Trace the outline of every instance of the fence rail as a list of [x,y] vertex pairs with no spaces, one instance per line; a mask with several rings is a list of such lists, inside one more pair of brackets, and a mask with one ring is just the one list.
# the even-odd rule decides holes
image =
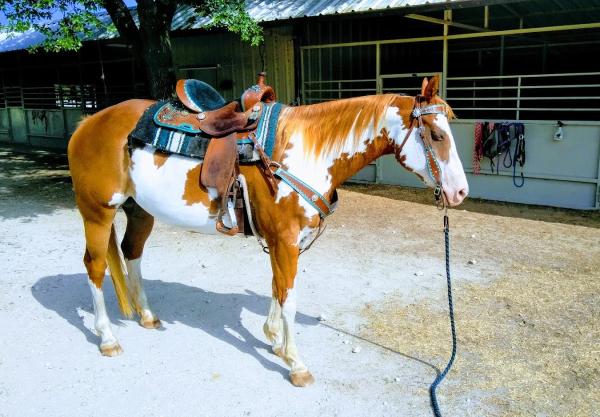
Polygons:
[[[547,114],[547,118],[556,119],[558,112],[579,113],[583,119],[595,117],[594,113],[600,111],[600,85],[597,81],[600,76],[600,72],[581,72],[577,73],[533,74],[494,76],[460,77],[447,77],[447,100],[454,104],[453,108],[458,111],[467,112],[466,117],[477,118],[508,117],[515,120],[519,120],[535,114],[536,119],[543,118],[542,112]],[[566,88],[571,90],[570,95],[562,95],[557,92],[564,92]]]

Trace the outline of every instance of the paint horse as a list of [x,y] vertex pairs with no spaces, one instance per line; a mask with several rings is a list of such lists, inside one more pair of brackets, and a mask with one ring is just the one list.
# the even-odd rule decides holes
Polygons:
[[[102,285],[108,265],[121,310],[125,316],[139,315],[141,326],[151,329],[160,327],[160,320],[150,307],[144,291],[141,270],[142,253],[155,219],[193,231],[215,234],[215,220],[210,207],[217,203],[209,191],[200,184],[201,161],[185,157],[157,152],[147,145],[128,149],[128,136],[145,110],[155,102],[147,100],[129,100],[105,109],[83,120],[71,138],[68,149],[69,163],[77,204],[83,218],[86,243],[84,259],[94,303],[96,331],[101,338],[100,350],[103,355],[114,356],[123,352],[112,332],[104,301]],[[437,76],[423,82],[421,94],[415,97],[388,94],[345,99],[311,105],[284,108],[280,114],[272,156],[272,160],[330,201],[338,187],[362,168],[383,155],[394,154],[402,166],[419,177],[429,187],[439,187],[441,198],[450,206],[459,205],[468,193],[468,185],[449,125],[453,110],[436,94],[439,82]],[[278,181],[276,191],[269,187],[262,170],[255,165],[239,167],[246,179],[256,227],[268,246],[272,270],[272,300],[264,330],[275,354],[281,356],[290,368],[290,380],[294,386],[306,386],[315,380],[301,359],[296,346],[294,324],[297,302],[294,282],[299,254],[319,228],[321,218],[316,206],[295,191],[284,181]],[[118,207],[124,208],[127,219],[126,231],[119,248],[113,223]]]

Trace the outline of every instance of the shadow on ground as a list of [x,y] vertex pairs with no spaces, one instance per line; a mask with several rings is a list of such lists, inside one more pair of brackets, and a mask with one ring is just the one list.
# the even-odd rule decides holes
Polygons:
[[[519,218],[549,222],[583,226],[587,227],[600,228],[600,211],[592,211],[569,209],[562,209],[550,207],[492,201],[471,198],[467,198],[457,209],[505,217]],[[398,200],[430,205],[434,204],[432,190],[374,184],[344,184],[343,189],[350,191]]]
[[75,207],[66,155],[43,151],[38,151],[22,153],[6,147],[0,147],[0,218],[10,219],[17,218],[31,218],[39,215],[50,214],[58,209]]
[[[180,323],[200,330],[234,347],[242,353],[252,356],[266,369],[279,373],[286,379],[289,371],[280,365],[265,358],[259,351],[270,351],[270,345],[258,339],[241,324],[241,311],[246,310],[266,317],[270,302],[269,298],[247,290],[243,293],[217,293],[180,283],[157,280],[143,280],[152,307],[163,323]],[[83,274],[49,276],[39,279],[33,286],[31,291],[35,299],[48,310],[54,311],[69,323],[81,331],[89,342],[98,346],[101,339],[85,327],[78,309],[93,314],[93,310],[87,275]],[[120,315],[110,279],[107,279],[104,284],[108,314],[113,320],[114,325],[123,325],[125,320],[114,320]],[[299,312],[296,316],[296,322],[305,325],[315,325],[319,323],[317,319]],[[134,321],[130,325],[138,325]]]

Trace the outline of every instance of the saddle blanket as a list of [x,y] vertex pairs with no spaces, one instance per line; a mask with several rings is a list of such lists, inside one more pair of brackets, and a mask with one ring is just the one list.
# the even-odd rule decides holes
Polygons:
[[[177,154],[203,160],[210,140],[219,140],[218,138],[214,139],[202,132],[194,133],[184,129],[178,129],[173,126],[158,125],[155,121],[155,113],[168,103],[173,111],[188,111],[179,101],[168,101],[162,100],[149,107],[140,118],[135,128],[129,135],[130,146],[134,142],[147,144],[163,152]],[[264,149],[266,154],[271,157],[273,151],[278,120],[281,111],[284,106],[280,103],[264,103],[262,113],[255,131],[241,133],[238,138],[239,163],[251,163],[260,160],[259,154],[254,148],[254,142],[250,139],[249,134],[255,134],[257,143]]]

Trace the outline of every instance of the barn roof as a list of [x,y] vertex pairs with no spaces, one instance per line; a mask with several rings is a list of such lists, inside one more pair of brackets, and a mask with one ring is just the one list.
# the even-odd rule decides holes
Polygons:
[[[419,10],[440,9],[461,6],[474,6],[486,3],[481,0],[283,0],[279,1],[263,0],[246,0],[247,8],[249,15],[260,22],[269,22],[310,17],[337,15],[408,9],[412,11]],[[41,43],[44,39],[43,35],[33,30],[22,33],[8,32],[0,32],[0,53],[25,49]],[[180,6],[177,10],[172,23],[172,30],[182,30],[199,29],[208,23],[209,19],[195,14],[193,8],[189,6]],[[105,39],[118,36],[106,31],[98,31],[88,40]],[[110,19],[106,13],[99,17],[109,23]],[[131,11],[137,21],[136,8],[132,6]]]
[[[546,0],[277,0],[246,0],[248,14],[258,21],[263,23],[324,16],[338,16],[365,13],[391,12],[406,13],[437,11],[445,9],[470,8],[489,5],[501,5],[500,11],[494,13],[494,18],[515,20],[515,18],[527,18],[528,27],[593,22],[600,20],[600,0],[554,0],[550,2]],[[0,32],[0,53],[25,49],[38,44],[44,40],[43,34],[31,30],[24,33],[14,33]],[[172,31],[182,31],[202,28],[209,22],[208,18],[197,15],[191,6],[179,6],[172,22]],[[117,35],[102,29],[86,40],[106,39],[116,37]],[[106,13],[99,15],[100,19],[110,23],[110,17]],[[132,6],[131,11],[137,21],[137,9]],[[481,16],[477,15],[477,20],[481,20]]]

